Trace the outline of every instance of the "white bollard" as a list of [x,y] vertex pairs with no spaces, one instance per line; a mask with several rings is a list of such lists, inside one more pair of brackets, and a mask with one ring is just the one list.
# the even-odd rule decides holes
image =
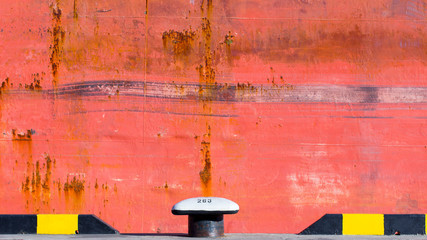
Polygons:
[[217,237],[224,236],[224,229],[223,214],[236,214],[239,210],[239,206],[234,202],[225,198],[213,197],[198,197],[184,200],[174,205],[171,212],[175,215],[189,215],[188,222],[188,234],[192,237]]

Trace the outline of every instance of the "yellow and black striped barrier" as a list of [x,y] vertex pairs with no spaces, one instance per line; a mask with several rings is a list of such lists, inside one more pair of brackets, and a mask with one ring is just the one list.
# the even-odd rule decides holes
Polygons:
[[397,234],[414,235],[426,235],[426,214],[326,214],[321,218],[300,233],[304,235],[313,235],[317,234],[322,235],[393,235]]
[[38,214],[36,215],[0,215],[0,234],[115,234],[119,232],[94,215],[70,214]]

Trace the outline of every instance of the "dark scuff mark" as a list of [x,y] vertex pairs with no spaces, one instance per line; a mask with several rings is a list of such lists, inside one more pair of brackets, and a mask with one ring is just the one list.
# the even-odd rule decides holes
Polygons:
[[[358,119],[395,119],[394,117],[378,116],[340,116],[340,118]],[[373,109],[368,109],[371,110]]]
[[[155,99],[173,99],[180,100],[199,101],[203,104],[205,109],[199,113],[189,113],[189,115],[212,116],[225,116],[228,114],[215,114],[210,112],[209,107],[212,101],[227,102],[259,102],[304,103],[353,103],[357,104],[362,103],[425,103],[427,98],[427,87],[394,87],[367,85],[367,86],[344,85],[295,85],[287,82],[281,75],[279,79],[269,79],[269,85],[244,83],[231,84],[225,83],[203,84],[193,83],[181,84],[177,87],[176,83],[134,81],[112,80],[90,81],[66,84],[59,86],[53,90],[39,90],[48,97],[67,98],[81,97],[89,98],[99,96],[113,96],[117,95],[117,89],[120,89],[120,96],[137,97],[143,97]],[[11,89],[6,93],[10,94],[25,94],[25,92]],[[122,111],[141,111],[137,109],[126,109]],[[181,115],[185,113],[176,112],[175,114]],[[170,89],[175,89],[175,91],[170,91]]]
[[53,85],[56,87],[58,83],[59,71],[63,53],[63,46],[65,38],[65,31],[62,26],[61,19],[62,15],[62,11],[60,7],[60,0],[56,0],[55,3],[50,6],[51,11],[52,15],[52,29],[48,30],[51,34],[52,40],[50,47],[50,62],[53,80]]
[[357,90],[358,91],[362,92],[364,96],[363,103],[377,103],[379,102],[378,89],[377,87],[358,87]]
[[[237,117],[240,115],[230,114],[208,114],[198,113],[178,112],[173,112],[170,110],[161,111],[145,110],[122,109],[121,109],[101,109],[103,110],[84,111],[72,112],[67,115],[83,114],[104,112],[102,113],[109,112],[142,112],[147,113],[164,114],[168,115],[187,116],[194,116],[213,117],[228,118],[233,117]],[[161,137],[163,135],[160,133],[158,133],[157,137]],[[194,138],[197,140],[198,136]]]
[[410,19],[414,22],[418,21],[422,22],[425,18],[425,14],[427,9],[427,4],[425,0],[414,0],[410,1],[400,0],[393,0],[390,6],[390,9],[392,12],[393,17],[403,17],[406,19]]
[[96,10],[96,12],[100,13],[104,13],[112,11],[112,9],[99,9],[101,10]]

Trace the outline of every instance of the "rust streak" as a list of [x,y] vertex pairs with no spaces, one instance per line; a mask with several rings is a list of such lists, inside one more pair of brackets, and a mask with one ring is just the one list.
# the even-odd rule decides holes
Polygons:
[[77,194],[78,194],[84,191],[84,185],[85,181],[78,178],[77,179],[75,175],[71,181],[70,183],[67,176],[67,178],[66,184],[65,182],[63,188],[65,192],[72,191]]
[[30,141],[32,138],[32,134],[33,134],[32,130],[26,130],[26,132],[22,131],[17,131],[16,129],[12,129],[12,141]]
[[50,29],[51,36],[52,38],[52,42],[50,46],[50,62],[53,80],[53,84],[55,87],[58,83],[60,65],[63,53],[63,47],[65,36],[65,31],[62,26],[61,19],[62,15],[62,11],[60,7],[60,0],[56,0],[55,3],[50,6],[52,14],[52,29]]
[[10,77],[6,77],[6,78],[1,84],[0,90],[0,94],[4,91],[8,89],[10,87],[9,78]]
[[195,39],[196,33],[190,29],[182,32],[171,30],[163,32],[162,38],[164,50],[167,51],[171,51],[173,54],[175,58],[181,58],[189,55],[193,49],[192,46]]
[[[24,195],[26,199],[26,209],[32,208],[34,212],[38,213],[40,211],[50,211],[50,207],[49,207],[52,196],[50,191],[51,187],[52,163],[53,162],[50,156],[46,154],[44,158],[45,162],[41,165],[40,161],[36,161],[33,165],[31,157],[27,163],[27,176],[24,176],[24,180],[21,184],[21,190]],[[41,176],[44,175],[44,178]]]
[[78,4],[77,1],[79,0],[74,0],[73,5],[73,18],[76,20],[78,20],[78,16],[77,5]]
[[233,61],[231,50],[231,46],[234,40],[234,35],[231,34],[231,31],[229,31],[228,34],[226,34],[224,38],[224,42],[226,49],[226,57],[229,64],[232,65]]
[[[201,64],[196,68],[199,73],[199,80],[200,84],[199,91],[199,96],[201,100],[204,114],[212,114],[212,105],[211,107],[214,92],[212,90],[215,83],[215,70],[213,64],[213,55],[211,50],[212,38],[211,20],[212,12],[212,0],[203,0],[201,5],[202,19],[201,25],[204,48],[204,53]],[[201,155],[203,166],[203,170],[199,172],[200,180],[201,178],[203,196],[212,196],[212,175],[211,171],[212,167],[211,154],[211,133],[210,120],[207,116],[206,121],[206,131],[201,141]],[[205,11],[205,3],[207,12],[205,17]]]
[[52,161],[49,155],[46,155],[45,159],[46,161],[46,171],[44,180],[42,185],[43,189],[48,190],[50,189],[50,183],[52,171]]
[[32,74],[33,82],[28,85],[29,84],[25,84],[25,89],[30,90],[37,91],[41,91],[42,89],[41,83],[45,74],[43,71],[40,75],[40,73]]
[[211,196],[212,194],[212,179],[211,170],[212,168],[210,150],[210,144],[212,144],[208,141],[203,141],[201,142],[202,146],[201,153],[204,166],[203,170],[199,172],[199,175],[202,182],[203,188],[203,196]]

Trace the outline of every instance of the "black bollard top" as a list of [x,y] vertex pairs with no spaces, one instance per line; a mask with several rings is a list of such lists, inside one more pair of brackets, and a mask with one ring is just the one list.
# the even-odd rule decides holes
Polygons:
[[195,198],[190,198],[179,202],[173,206],[172,211],[173,215],[212,215],[231,214],[236,214],[239,210],[239,206],[234,202],[230,200],[224,198],[214,197],[197,197]]

